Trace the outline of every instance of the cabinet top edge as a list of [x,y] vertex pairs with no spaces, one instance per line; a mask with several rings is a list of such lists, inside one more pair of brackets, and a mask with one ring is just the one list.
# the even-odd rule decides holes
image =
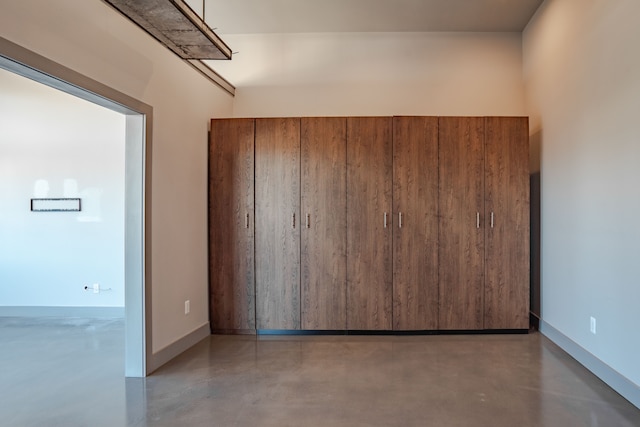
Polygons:
[[221,120],[234,120],[279,119],[307,119],[330,118],[338,119],[359,118],[413,118],[411,117],[420,118],[510,118],[529,119],[530,116],[513,115],[515,116],[503,115],[488,116],[480,115],[461,116],[451,115],[391,115],[393,116],[385,115],[376,116],[374,115],[366,115],[362,116],[356,115],[354,116],[283,116],[261,117],[219,117],[211,118],[212,121]]

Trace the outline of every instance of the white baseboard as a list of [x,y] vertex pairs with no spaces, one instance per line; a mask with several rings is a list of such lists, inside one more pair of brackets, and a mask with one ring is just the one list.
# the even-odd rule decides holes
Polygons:
[[182,338],[155,353],[152,354],[147,363],[147,376],[177,356],[201,341],[211,335],[209,322],[207,322]]
[[0,306],[0,317],[61,317],[84,318],[125,318],[125,307],[65,307],[43,306]]
[[540,318],[540,324],[539,331],[556,344],[590,371],[635,406],[640,409],[640,387],[619,373],[549,324]]

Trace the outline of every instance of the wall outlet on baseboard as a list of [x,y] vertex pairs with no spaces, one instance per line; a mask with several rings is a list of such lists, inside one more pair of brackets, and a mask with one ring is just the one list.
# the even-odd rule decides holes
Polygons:
[[190,312],[190,300],[186,300],[184,303],[184,307],[185,315],[189,314]]
[[596,333],[596,320],[592,315],[590,318],[590,332],[595,335]]

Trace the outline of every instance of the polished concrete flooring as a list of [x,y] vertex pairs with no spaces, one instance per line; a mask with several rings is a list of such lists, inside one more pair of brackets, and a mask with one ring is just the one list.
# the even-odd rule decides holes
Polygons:
[[123,363],[124,322],[120,320],[0,318],[0,426],[22,427],[131,426],[266,426],[350,426],[489,426],[493,427],[550,426],[568,427],[579,426],[640,426],[640,412],[539,333],[516,335],[368,336],[292,336],[287,337],[211,336],[146,379],[124,379]]

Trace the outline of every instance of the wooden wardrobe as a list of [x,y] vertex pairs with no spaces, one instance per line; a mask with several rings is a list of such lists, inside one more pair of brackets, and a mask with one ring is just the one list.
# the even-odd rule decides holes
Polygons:
[[382,331],[527,330],[529,319],[529,217],[528,118],[522,117],[318,117],[314,118],[212,119],[209,153],[210,291],[211,328],[213,332],[252,333],[259,331]]

